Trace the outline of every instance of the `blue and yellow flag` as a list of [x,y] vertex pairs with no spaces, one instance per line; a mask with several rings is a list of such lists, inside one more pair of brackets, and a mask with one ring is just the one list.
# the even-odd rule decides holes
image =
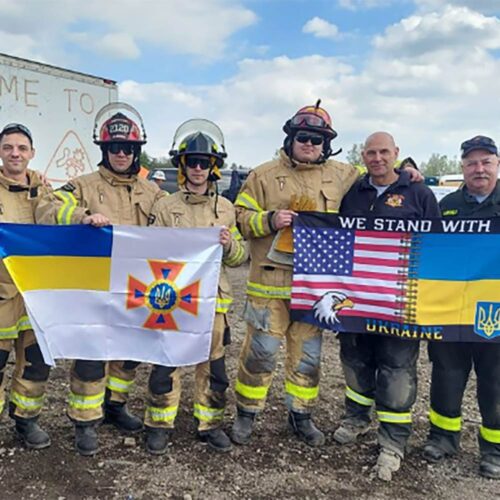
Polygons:
[[58,358],[101,360],[135,360],[170,366],[179,366],[199,363],[208,359],[215,311],[222,250],[219,240],[220,228],[192,229],[154,228],[115,226],[98,229],[88,226],[42,226],[19,224],[0,224],[0,254],[23,298],[46,362],[52,363]]
[[309,322],[335,331],[360,332],[389,335],[397,337],[441,341],[500,342],[500,219],[460,219],[408,220],[384,218],[357,218],[308,212],[300,214],[294,223],[294,272],[292,286],[292,316],[295,320]]

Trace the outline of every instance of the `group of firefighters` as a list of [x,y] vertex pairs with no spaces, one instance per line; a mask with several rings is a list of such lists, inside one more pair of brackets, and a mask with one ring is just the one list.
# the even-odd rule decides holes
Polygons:
[[[461,144],[461,154],[465,186],[438,203],[415,167],[395,169],[399,151],[391,134],[377,131],[365,140],[362,156],[368,173],[361,177],[358,168],[333,160],[331,142],[337,135],[328,112],[318,104],[301,108],[284,125],[285,139],[278,157],[252,170],[233,204],[218,193],[217,184],[226,154],[221,130],[209,120],[190,120],[177,129],[170,155],[178,171],[179,191],[169,196],[154,183],[139,177],[140,155],[146,136],[142,119],[135,109],[124,103],[107,104],[96,116],[93,139],[103,154],[97,171],[76,178],[54,191],[37,172],[27,168],[35,153],[31,131],[21,123],[7,124],[0,132],[0,222],[59,224],[124,225],[183,227],[220,227],[219,241],[224,249],[209,359],[195,367],[194,416],[198,423],[198,438],[218,452],[230,451],[232,442],[243,446],[251,440],[257,416],[262,412],[276,366],[280,344],[285,343],[285,397],[290,431],[311,447],[325,444],[325,435],[310,418],[318,399],[322,334],[321,328],[290,319],[290,306],[293,259],[292,223],[298,211],[309,210],[359,216],[370,214],[408,218],[448,216],[481,218],[500,215],[499,155],[495,142],[486,136],[477,136]],[[345,414],[333,437],[340,444],[354,443],[369,431],[373,409],[378,419],[379,453],[375,468],[378,477],[387,482],[400,467],[411,430],[411,410],[416,398],[419,341],[356,333],[339,334],[341,361],[346,382]],[[144,420],[128,412],[127,401],[139,363],[132,361],[102,361],[74,360],[71,370],[68,415],[75,427],[75,449],[82,455],[94,455],[98,450],[98,426],[105,421],[126,432],[145,431],[146,450],[155,455],[165,454],[171,438],[181,396],[180,369],[155,365],[150,372]],[[500,480],[500,343],[428,343],[432,368],[430,431],[422,453],[429,462],[440,462],[458,451],[462,421],[461,402],[472,365],[477,373],[477,395],[482,421],[478,434],[481,476]],[[19,293],[2,262],[0,266],[0,413],[5,405],[5,370],[10,351],[15,347],[16,358],[7,410],[15,422],[16,433],[28,448],[39,449],[50,446],[50,437],[38,424],[49,375]],[[240,266],[251,254],[244,317],[247,323],[235,384],[237,414],[229,436],[221,429],[229,380],[225,368],[225,346],[231,341],[227,316],[232,300],[226,267]]]

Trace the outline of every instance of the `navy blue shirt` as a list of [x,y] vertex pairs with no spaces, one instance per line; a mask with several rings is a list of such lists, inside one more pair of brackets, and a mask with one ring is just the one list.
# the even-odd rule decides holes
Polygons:
[[398,172],[398,180],[389,186],[384,193],[377,197],[377,190],[369,183],[369,175],[367,174],[357,181],[343,198],[340,209],[341,215],[356,216],[366,216],[371,214],[379,216],[396,217],[408,219],[439,217],[441,213],[436,199],[430,188],[423,183],[412,183],[408,172],[404,170]]

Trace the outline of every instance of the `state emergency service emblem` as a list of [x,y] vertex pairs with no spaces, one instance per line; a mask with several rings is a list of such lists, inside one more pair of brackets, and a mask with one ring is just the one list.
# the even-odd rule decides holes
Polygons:
[[477,302],[474,323],[474,333],[487,339],[492,339],[500,335],[500,303],[496,302]]
[[394,208],[398,208],[403,206],[404,196],[405,195],[393,194],[388,194],[385,204],[389,206]]
[[130,275],[128,276],[127,309],[134,309],[140,307],[146,307],[151,312],[142,327],[159,330],[179,330],[173,314],[175,310],[179,309],[194,315],[198,315],[198,310],[200,286],[200,280],[181,288],[176,285],[175,281],[186,264],[181,262],[172,262],[147,260],[155,279],[149,284],[144,283]]

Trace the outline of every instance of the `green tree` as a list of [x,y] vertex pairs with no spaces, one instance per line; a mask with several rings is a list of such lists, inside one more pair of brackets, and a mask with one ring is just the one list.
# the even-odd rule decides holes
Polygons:
[[449,159],[446,155],[442,155],[437,153],[433,153],[427,162],[423,162],[420,167],[425,176],[434,176],[439,177],[443,175],[452,174],[457,174],[461,173],[460,161],[455,157],[453,159]]
[[151,166],[152,164],[153,158],[148,155],[146,151],[142,151],[141,154],[140,158],[140,162],[141,166],[145,167],[146,169],[151,170]]
[[142,151],[140,159],[141,165],[150,170],[161,168],[168,168],[173,167],[170,159],[164,157],[156,158],[149,155],[146,151]]
[[346,159],[349,164],[354,165],[363,165],[363,161],[362,158],[361,153],[363,149],[363,145],[364,144],[361,143],[357,144],[353,144],[351,148],[347,151],[346,155]]

